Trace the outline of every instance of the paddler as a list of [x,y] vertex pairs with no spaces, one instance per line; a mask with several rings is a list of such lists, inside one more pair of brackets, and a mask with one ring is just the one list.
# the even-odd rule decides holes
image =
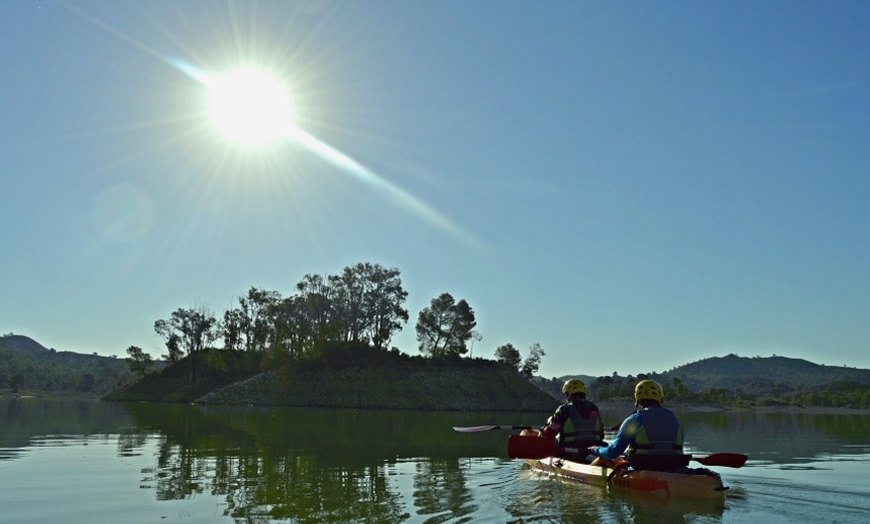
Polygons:
[[[591,445],[606,444],[602,441],[604,434],[604,426],[597,406],[586,398],[587,390],[585,383],[577,379],[570,379],[564,383],[561,390],[566,398],[565,402],[559,406],[541,430],[542,436],[556,441],[560,447],[584,450]],[[561,453],[561,457],[580,462],[588,462],[594,458],[585,453]]]
[[683,454],[684,432],[680,422],[672,411],[662,406],[663,392],[661,385],[654,380],[643,380],[636,385],[634,393],[637,411],[623,421],[614,440],[607,446],[589,446],[588,451],[597,457],[591,464],[614,468],[615,460],[627,450],[626,457],[629,464],[636,469],[651,469],[663,471],[673,471],[687,466],[691,456]]

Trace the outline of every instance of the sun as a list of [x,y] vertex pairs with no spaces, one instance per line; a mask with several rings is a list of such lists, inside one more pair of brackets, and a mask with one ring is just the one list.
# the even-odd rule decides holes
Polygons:
[[212,122],[216,129],[233,143],[243,146],[259,146],[268,145],[288,136],[295,129],[294,112],[288,88],[276,77],[256,68],[238,69],[228,74],[211,76],[208,81],[209,91],[209,110]]

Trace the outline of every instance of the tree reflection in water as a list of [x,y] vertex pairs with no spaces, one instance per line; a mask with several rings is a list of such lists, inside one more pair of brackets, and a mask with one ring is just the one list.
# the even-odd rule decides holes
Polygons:
[[[38,493],[21,501],[6,497],[20,515],[43,515],[42,500],[60,500],[102,480],[90,476],[78,487],[60,481],[50,488],[39,462],[46,453],[62,460],[52,465],[59,478],[83,478],[80,467],[120,477],[116,490],[109,498],[84,498],[79,510],[86,523],[109,510],[142,516],[155,508],[140,501],[171,501],[155,511],[163,519],[168,508],[178,508],[193,522],[235,521],[240,522],[379,522],[500,521],[661,522],[664,515],[672,522],[720,520],[714,510],[669,504],[606,492],[602,487],[558,481],[520,469],[519,462],[506,458],[506,431],[470,434],[453,432],[452,426],[540,424],[547,413],[366,411],[326,409],[191,406],[28,399],[0,401],[0,461],[18,469],[19,476],[6,475],[7,488],[38,486]],[[825,520],[855,521],[851,517],[866,512],[866,465],[870,450],[865,436],[870,432],[870,415],[863,413],[842,414],[729,412],[681,414],[690,449],[699,454],[731,451],[750,454],[750,462],[739,470],[721,472],[729,490],[725,520],[762,514],[772,518],[809,513]],[[99,446],[83,448],[91,443],[116,445],[117,466],[100,461]],[[124,465],[136,464],[130,472],[134,493],[125,490]],[[605,421],[618,420],[628,409],[605,414]],[[82,457],[98,458],[96,463],[82,463]]]
[[[460,459],[476,452],[488,457],[501,450],[501,444],[493,445],[492,438],[465,439],[460,446],[450,428],[456,423],[454,414],[295,408],[209,407],[170,405],[131,404],[126,407],[139,424],[163,435],[155,469],[146,473],[145,484],[153,485],[159,500],[183,499],[200,493],[222,498],[226,504],[224,515],[241,520],[349,521],[396,522],[409,519],[411,511],[433,522],[473,513],[473,497],[465,485],[465,476],[460,467]],[[396,460],[412,461],[413,507],[400,486],[405,471],[397,475]]]

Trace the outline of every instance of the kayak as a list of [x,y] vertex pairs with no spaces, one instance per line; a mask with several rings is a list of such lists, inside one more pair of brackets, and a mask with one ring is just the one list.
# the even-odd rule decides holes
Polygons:
[[[533,430],[524,430],[518,435],[514,435],[509,438],[509,455],[515,458],[523,458],[532,469],[554,476],[592,484],[599,484],[618,491],[649,495],[663,499],[675,498],[720,501],[724,502],[726,487],[723,483],[719,474],[706,468],[683,468],[676,472],[666,472],[650,470],[635,470],[624,463],[614,468],[595,466],[559,457],[553,455],[560,449],[549,440],[540,438],[540,432]],[[731,467],[740,467],[746,459],[746,455],[728,454],[716,454],[706,458],[694,459],[704,464],[727,465]]]
[[557,457],[550,457],[541,459],[525,459],[526,464],[537,471],[554,476],[591,484],[603,485],[618,491],[647,494],[660,498],[706,499],[724,501],[727,487],[723,485],[720,475],[706,468],[686,468],[684,472],[663,472],[647,470],[635,470],[628,468],[614,470],[609,468],[594,466]]

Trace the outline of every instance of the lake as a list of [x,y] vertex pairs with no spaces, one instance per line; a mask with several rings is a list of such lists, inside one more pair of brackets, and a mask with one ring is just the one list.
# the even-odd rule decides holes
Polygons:
[[[506,455],[507,431],[467,434],[454,432],[451,427],[489,424],[540,425],[551,413],[485,413],[202,406],[4,398],[0,400],[0,523],[98,523],[445,522],[814,522],[854,522],[870,520],[870,414],[740,413],[678,413],[685,426],[689,451],[698,456],[716,452],[748,453],[750,460],[741,469],[715,468],[729,488],[724,507],[633,499],[598,486],[553,479],[536,473]],[[617,424],[633,407],[627,404],[622,412],[604,412],[605,424]]]

